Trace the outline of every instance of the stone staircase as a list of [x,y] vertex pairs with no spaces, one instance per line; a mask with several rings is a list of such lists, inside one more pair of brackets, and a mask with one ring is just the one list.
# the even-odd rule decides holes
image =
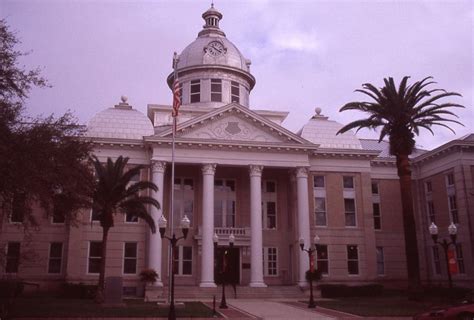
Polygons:
[[[306,299],[309,294],[309,289],[302,290],[299,286],[271,286],[264,288],[256,288],[245,286],[237,286],[235,294],[232,286],[226,286],[226,298],[229,299],[287,299],[291,300],[298,299]],[[189,300],[203,300],[212,299],[215,295],[216,299],[220,299],[222,292],[222,288],[220,285],[216,288],[203,288],[196,286],[175,286],[175,299]],[[165,299],[168,294],[168,287],[163,287],[161,294],[157,297],[160,299]],[[315,290],[314,294],[315,298],[320,296],[319,291]]]

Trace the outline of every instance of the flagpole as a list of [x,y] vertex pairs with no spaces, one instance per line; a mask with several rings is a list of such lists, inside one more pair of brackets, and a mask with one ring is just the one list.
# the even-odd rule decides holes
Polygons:
[[[177,125],[177,118],[178,114],[176,109],[173,114],[172,135],[172,139],[171,172],[171,182],[170,186],[171,200],[171,210],[170,214],[171,220],[171,227],[173,236],[175,232],[174,227],[174,191],[175,169],[175,137]],[[175,101],[174,92],[174,85],[177,80],[177,69],[178,57],[176,52],[174,52],[173,59],[173,66],[174,74],[172,87],[173,99],[173,109],[174,107],[174,99]],[[173,260],[173,250],[172,246],[169,246],[168,276],[169,282],[172,276]],[[171,290],[169,290],[168,295],[168,304],[171,300]]]

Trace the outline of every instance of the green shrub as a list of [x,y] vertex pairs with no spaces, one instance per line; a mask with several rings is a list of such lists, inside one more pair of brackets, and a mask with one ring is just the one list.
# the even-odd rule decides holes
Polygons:
[[322,297],[327,298],[345,297],[376,296],[382,294],[383,290],[383,286],[379,284],[371,284],[355,286],[350,286],[339,284],[322,284],[317,287],[321,290]]
[[311,272],[311,270],[307,270],[305,274],[305,277],[307,281],[317,281],[321,280],[322,276],[322,274],[320,270],[316,269]]

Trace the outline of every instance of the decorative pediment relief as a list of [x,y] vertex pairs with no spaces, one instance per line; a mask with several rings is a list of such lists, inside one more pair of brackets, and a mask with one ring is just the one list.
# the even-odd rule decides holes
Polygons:
[[259,125],[259,122],[253,121],[254,120],[241,114],[231,113],[232,114],[227,113],[221,117],[216,117],[205,122],[186,129],[184,132],[180,132],[178,136],[183,138],[204,139],[239,141],[245,141],[264,142],[268,143],[275,142],[288,142],[287,138],[275,130]]

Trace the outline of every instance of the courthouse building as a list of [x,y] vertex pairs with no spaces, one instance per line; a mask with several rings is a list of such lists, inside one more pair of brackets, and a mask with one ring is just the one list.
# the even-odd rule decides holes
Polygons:
[[[305,272],[309,267],[308,255],[299,248],[300,237],[309,246],[315,236],[319,237],[319,249],[315,258],[316,266],[323,272],[323,283],[381,283],[389,286],[406,285],[407,279],[401,200],[395,159],[388,154],[388,143],[359,138],[352,132],[335,135],[343,125],[324,116],[324,110],[317,108],[313,117],[301,125],[299,132],[291,132],[280,125],[289,113],[253,108],[250,97],[257,79],[251,74],[250,62],[226,36],[220,26],[222,14],[212,7],[203,14],[205,24],[197,38],[180,53],[176,73],[171,70],[166,83],[171,87],[176,75],[181,87],[182,100],[176,133],[175,176],[171,184],[172,140],[172,118],[170,105],[149,104],[146,116],[129,105],[125,97],[116,105],[97,113],[88,123],[87,136],[93,143],[95,155],[104,160],[122,155],[130,158],[130,163],[147,165],[138,179],[154,181],[159,191],[152,194],[162,205],[160,211],[152,207],[151,212],[156,220],[163,214],[171,225],[170,193],[174,192],[174,224],[178,236],[180,220],[186,215],[192,222],[187,240],[181,240],[173,258],[178,286],[215,287],[214,262],[232,235],[236,238],[228,263],[234,279],[241,286],[257,287],[306,284]],[[427,228],[433,221],[438,225],[441,238],[447,237],[447,227],[452,222],[458,226],[457,245],[453,247],[457,270],[453,277],[455,284],[474,286],[474,215],[474,133],[431,150],[417,150],[412,157],[414,202],[422,280],[428,284],[445,284],[447,277],[443,248],[434,246]],[[47,220],[38,208],[37,215],[41,222],[40,229],[29,236],[24,235],[15,214],[3,215],[0,233],[0,245],[5,246],[6,258],[1,276],[18,276],[46,287],[64,282],[97,283],[101,257],[101,228],[90,210],[81,211],[78,225],[70,226],[55,218]],[[126,292],[133,293],[140,287],[139,272],[146,268],[154,268],[160,275],[159,285],[168,285],[169,243],[151,232],[144,222],[118,213],[110,233],[106,268],[108,276],[122,276]],[[21,259],[26,251],[34,252],[34,259]],[[215,247],[213,241],[215,233],[219,238],[219,247]]]

